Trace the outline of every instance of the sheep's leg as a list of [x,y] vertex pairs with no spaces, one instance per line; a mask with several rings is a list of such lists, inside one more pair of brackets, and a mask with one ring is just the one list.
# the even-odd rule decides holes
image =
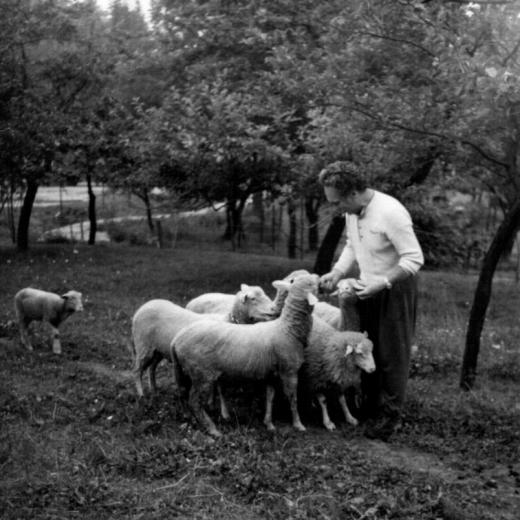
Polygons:
[[324,426],[327,430],[332,431],[336,429],[335,424],[331,420],[328,413],[325,395],[319,392],[316,397],[319,404],[321,408],[322,414],[322,421]]
[[155,352],[150,362],[148,370],[149,385],[151,390],[153,394],[157,394],[156,370],[158,365],[162,359],[162,356]]
[[210,417],[204,409],[201,403],[206,403],[213,389],[214,381],[201,381],[200,379],[196,381],[192,379],[192,385],[189,397],[189,404],[192,411],[196,418],[207,430],[209,434],[215,437],[223,436],[216,427],[216,426]]
[[352,416],[346,402],[346,398],[343,392],[339,395],[338,399],[342,410],[346,420],[350,425],[357,426],[358,424],[358,420]]
[[57,354],[61,354],[62,353],[59,330],[55,327],[51,325],[52,337],[52,349],[53,353]]
[[275,389],[272,385],[268,384],[266,387],[266,399],[264,420],[264,424],[268,430],[273,431],[276,429],[272,421],[272,409],[273,401],[275,393]]
[[21,343],[30,351],[34,351],[30,340],[28,328],[30,321],[22,318],[20,319],[19,317],[19,331],[21,339]]
[[[133,377],[139,399],[144,396],[144,391],[142,381],[142,377],[144,372],[148,367],[151,363],[153,358],[149,356],[142,356],[136,355],[134,362],[134,366],[132,370]],[[144,350],[143,348],[139,350]]]
[[231,416],[230,415],[226,402],[223,395],[221,386],[217,381],[216,386],[219,398],[220,405],[220,409],[221,417],[225,420],[229,420]]
[[291,374],[282,376],[282,380],[285,394],[288,398],[292,415],[292,423],[294,428],[299,431],[305,431],[306,429],[302,423],[299,416],[297,405],[297,390],[298,378],[297,374]]

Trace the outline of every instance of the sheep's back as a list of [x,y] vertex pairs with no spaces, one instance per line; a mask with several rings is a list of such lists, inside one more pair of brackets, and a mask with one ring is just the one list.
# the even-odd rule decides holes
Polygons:
[[234,303],[235,295],[233,295],[222,293],[206,293],[195,298],[188,302],[185,309],[198,313],[227,313],[231,311]]
[[171,302],[166,300],[151,300],[139,308],[134,315],[132,322],[132,334],[136,349],[145,348],[150,348],[158,350],[164,355],[169,356],[169,346],[172,339],[181,329],[199,320],[204,319],[204,316],[197,314]]
[[277,367],[289,364],[299,367],[303,361],[303,348],[292,338],[284,333],[277,320],[248,325],[221,323],[205,320],[185,328],[174,338],[172,345],[182,365],[193,371],[204,372],[214,372],[238,377],[263,378],[274,371]]
[[63,301],[59,295],[49,292],[31,288],[24,288],[15,295],[15,306],[18,312],[22,312],[25,317],[29,319],[41,319],[45,316],[50,317],[53,308],[58,308],[63,305]]
[[337,329],[340,325],[341,321],[341,312],[339,308],[329,303],[320,301],[315,304],[313,312],[313,315],[320,318],[330,325]]

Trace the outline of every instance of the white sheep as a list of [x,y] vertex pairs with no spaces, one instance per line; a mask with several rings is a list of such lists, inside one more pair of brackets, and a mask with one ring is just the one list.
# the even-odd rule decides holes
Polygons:
[[290,273],[281,280],[281,282],[285,282],[280,284],[278,280],[272,282],[272,284],[276,289],[276,295],[273,301],[276,315],[280,315],[288,293],[287,284],[292,284],[298,276],[309,275],[309,271],[303,269],[299,269],[294,271]]
[[321,301],[317,303],[314,309],[314,315],[319,317],[324,321],[338,330],[360,331],[360,319],[357,307],[358,298],[353,288],[353,283],[355,283],[355,279],[343,279],[338,282],[337,289],[330,296],[337,296],[339,306],[335,306],[329,303]]
[[[235,294],[230,294],[213,292],[203,294],[189,301],[186,305],[186,309],[202,314],[211,313],[229,313],[232,309],[235,303]],[[273,304],[272,300],[267,296],[262,288],[258,286],[250,286],[246,284],[241,284],[240,290],[244,299],[244,304],[248,303],[250,306],[259,308],[266,307],[271,307]],[[258,320],[253,317],[249,320],[252,323]],[[244,320],[240,323],[246,323]]]
[[[233,296],[233,304],[230,311],[226,314],[220,314],[202,315],[186,309],[167,300],[157,299],[146,302],[135,313],[132,319],[132,333],[134,357],[133,373],[138,395],[143,397],[142,375],[145,370],[149,368],[149,380],[150,386],[155,393],[156,389],[155,369],[163,358],[170,359],[170,343],[174,336],[184,327],[195,322],[209,317],[213,320],[235,323],[247,323],[270,320],[274,318],[272,301],[258,300],[250,297],[249,290],[242,290]],[[221,398],[221,405],[224,417],[229,415]]]
[[[221,313],[228,312],[232,307],[235,295],[226,293],[205,293],[189,301],[186,305],[186,309],[202,314],[211,313]],[[287,289],[278,289],[273,301],[271,301],[262,288],[258,286],[249,286],[243,283],[241,290],[247,290],[251,298],[259,302],[263,301],[273,303],[276,316],[280,315],[287,292]],[[305,274],[311,274],[306,270],[294,270],[282,280],[291,283],[298,276]]]
[[82,297],[82,293],[71,290],[61,296],[57,294],[28,287],[17,292],[14,298],[14,305],[19,327],[22,344],[31,352],[33,349],[29,336],[28,326],[33,321],[40,321],[49,323],[52,329],[52,349],[55,354],[61,354],[61,348],[58,325],[75,312],[83,310]]
[[336,306],[324,301],[319,301],[315,306],[314,311],[314,315],[318,317],[330,325],[339,330],[341,323],[341,313],[340,308]]
[[171,348],[176,386],[186,395],[187,381],[188,377],[191,383],[188,402],[195,416],[211,435],[217,436],[221,435],[204,408],[215,382],[222,376],[251,379],[265,380],[267,385],[264,423],[270,431],[275,429],[272,420],[272,405],[274,394],[273,379],[279,377],[283,384],[284,392],[289,401],[292,414],[292,425],[299,431],[305,430],[298,413],[297,404],[298,371],[304,359],[304,353],[312,323],[312,305],[316,302],[319,280],[318,275],[307,275],[296,277],[293,283],[278,281],[277,285],[289,291],[280,317],[272,321],[250,325],[219,323],[206,319],[185,328],[172,340]]
[[300,384],[315,396],[321,408],[323,424],[329,431],[334,430],[335,426],[328,415],[325,392],[331,390],[338,400],[347,422],[355,426],[359,423],[351,414],[346,403],[345,392],[348,386],[358,382],[361,369],[369,373],[375,371],[375,364],[372,352],[373,344],[365,333],[353,331],[339,331],[319,318],[314,316],[308,344],[304,354],[305,358],[300,374]]

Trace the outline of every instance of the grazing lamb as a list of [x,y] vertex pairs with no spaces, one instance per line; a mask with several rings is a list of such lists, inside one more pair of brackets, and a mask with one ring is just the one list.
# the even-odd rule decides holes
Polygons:
[[[202,314],[211,313],[229,313],[232,309],[235,303],[235,295],[223,293],[205,293],[193,299],[186,304],[186,309]],[[248,304],[249,306],[262,308],[265,307],[271,307],[273,304],[272,300],[267,296],[262,288],[258,286],[250,286],[246,284],[241,284],[241,291],[244,305]],[[249,321],[240,321],[240,323],[253,323],[257,320],[252,317]]]
[[[145,370],[149,368],[149,380],[150,386],[155,393],[156,389],[155,369],[163,358],[170,359],[170,343],[174,336],[184,327],[195,322],[209,317],[213,320],[226,321],[233,323],[247,323],[270,320],[274,318],[272,301],[257,300],[249,297],[249,290],[244,291],[240,290],[233,298],[234,303],[229,314],[220,314],[202,315],[186,309],[167,300],[157,299],[146,302],[135,313],[132,320],[132,334],[134,354],[134,362],[133,373],[138,395],[143,397],[142,375]],[[223,414],[228,415],[225,408]],[[225,406],[221,400],[221,406]]]
[[305,360],[300,373],[301,385],[315,395],[321,408],[323,423],[328,430],[334,430],[335,426],[328,414],[324,392],[330,390],[334,393],[338,400],[347,422],[355,426],[359,423],[351,414],[346,404],[345,393],[347,387],[358,381],[360,371],[372,372],[376,369],[372,353],[373,345],[365,333],[349,331],[339,331],[319,318],[314,317],[307,348],[305,352]]
[[83,310],[82,299],[82,294],[76,291],[69,291],[61,296],[54,293],[31,288],[24,288],[17,293],[14,298],[14,303],[22,344],[31,352],[33,349],[29,336],[28,326],[33,321],[39,321],[48,322],[52,328],[52,336],[53,340],[52,349],[55,354],[61,354],[61,347],[58,326],[68,317],[75,312]]
[[319,280],[318,276],[309,274],[295,278],[293,283],[278,281],[275,285],[289,291],[280,317],[272,321],[245,326],[226,323],[219,323],[209,320],[201,321],[185,328],[173,339],[171,346],[175,380],[182,393],[186,394],[186,375],[191,380],[188,403],[195,416],[211,435],[221,436],[219,431],[203,407],[211,393],[214,384],[222,375],[240,378],[267,380],[265,423],[269,430],[273,430],[272,415],[272,403],[274,396],[273,378],[279,377],[283,384],[284,392],[290,403],[293,427],[301,431],[305,430],[298,413],[297,398],[298,371],[304,360],[304,354],[312,322],[312,305],[316,302]]

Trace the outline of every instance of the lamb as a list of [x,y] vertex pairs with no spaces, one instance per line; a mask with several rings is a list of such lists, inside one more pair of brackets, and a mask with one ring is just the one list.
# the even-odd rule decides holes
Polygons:
[[303,365],[300,374],[301,385],[315,395],[321,408],[323,424],[327,430],[332,431],[335,427],[328,414],[324,391],[331,390],[339,401],[346,421],[354,426],[359,423],[351,414],[346,403],[345,392],[348,387],[357,381],[361,370],[371,373],[375,370],[375,363],[372,353],[373,345],[365,333],[353,331],[339,331],[319,318],[314,316]]
[[58,327],[65,319],[75,312],[83,310],[82,297],[82,293],[72,290],[60,296],[54,293],[27,287],[17,292],[14,298],[14,306],[19,326],[19,330],[22,344],[31,352],[33,349],[29,336],[28,326],[33,321],[41,321],[49,323],[52,329],[52,349],[55,354],[61,354],[62,351]]
[[[212,313],[224,313],[229,311],[233,305],[234,295],[225,293],[205,293],[189,301],[185,308],[201,314]],[[257,286],[248,286],[242,283],[242,290],[248,290],[251,298],[258,301],[271,302],[274,306],[276,316],[280,315],[287,292],[284,288],[277,291],[274,301],[270,300],[261,287]],[[305,274],[311,274],[306,270],[294,270],[282,280],[291,283],[297,276]]]
[[314,307],[314,315],[319,317],[324,321],[338,330],[361,331],[359,313],[356,306],[358,299],[352,286],[354,279],[343,279],[338,283],[337,290],[331,294],[338,297],[339,308],[326,302],[321,301]]
[[[202,314],[209,313],[229,313],[232,309],[235,303],[235,295],[222,293],[205,293],[193,299],[186,304],[186,309]],[[262,288],[258,286],[250,286],[246,284],[241,284],[241,291],[245,300],[247,300],[251,307],[257,306],[258,308],[271,307],[273,304],[272,300],[267,296]],[[241,323],[253,323],[258,320],[252,315],[248,321],[238,321]]]
[[[360,331],[359,314],[355,305],[357,298],[351,287],[352,279],[347,279],[339,281],[337,290],[331,295],[338,296],[339,302],[339,307],[323,301],[316,302],[313,311],[313,316],[317,316],[338,330],[343,330]],[[278,290],[274,299],[275,313],[280,314],[282,308],[287,294],[286,290]],[[298,276],[310,273],[306,270],[303,269],[294,271],[282,279],[291,283]]]
[[[281,280],[281,281],[285,283],[279,284],[277,280],[272,283],[277,290],[274,300],[273,299],[274,304],[275,312],[278,316],[281,314],[284,303],[288,292],[286,283],[292,284],[297,277],[310,274],[307,270],[301,269],[292,272]],[[320,302],[316,302],[317,305]]]
[[[234,303],[229,314],[220,314],[202,315],[186,309],[167,300],[159,299],[150,300],[141,306],[134,315],[132,321],[132,333],[134,357],[133,374],[139,398],[143,396],[142,375],[145,370],[149,368],[149,382],[153,392],[157,390],[155,375],[156,367],[163,358],[170,359],[169,347],[172,339],[183,327],[200,320],[209,318],[219,321],[228,321],[234,323],[246,323],[269,320],[274,318],[272,302],[252,298],[248,286],[243,286],[246,290],[241,290],[233,297]],[[222,414],[228,416],[227,410],[221,398]]]
[[290,403],[293,427],[301,432],[305,430],[298,413],[297,398],[298,371],[304,360],[304,354],[312,321],[312,306],[316,302],[319,280],[318,276],[308,274],[296,278],[293,283],[278,281],[276,286],[289,292],[280,317],[272,321],[244,326],[226,323],[219,323],[209,320],[200,321],[185,328],[176,335],[171,344],[171,352],[174,368],[174,376],[179,393],[186,395],[188,377],[191,382],[188,403],[195,416],[210,434],[217,437],[221,434],[203,407],[209,397],[214,384],[222,375],[240,378],[266,380],[267,386],[264,423],[269,430],[274,430],[272,419],[272,403],[274,396],[273,378],[279,377],[283,384],[284,392]]

